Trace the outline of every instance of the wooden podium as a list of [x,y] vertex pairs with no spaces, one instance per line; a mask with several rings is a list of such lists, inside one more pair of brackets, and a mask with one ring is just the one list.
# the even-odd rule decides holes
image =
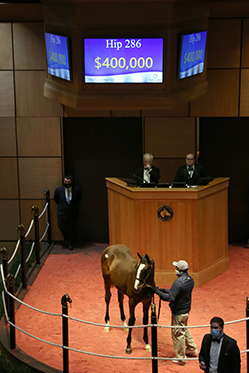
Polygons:
[[229,178],[217,178],[205,186],[199,186],[195,188],[150,188],[128,187],[125,181],[115,178],[106,178],[106,184],[108,192],[109,236],[109,244],[124,244],[131,249],[136,258],[138,253],[151,255],[155,262],[155,276],[156,284],[160,286],[169,286],[176,279],[174,267],[171,262],[183,259],[189,263],[189,273],[194,279],[196,286],[200,286],[224,272],[229,267],[228,250],[228,194]]

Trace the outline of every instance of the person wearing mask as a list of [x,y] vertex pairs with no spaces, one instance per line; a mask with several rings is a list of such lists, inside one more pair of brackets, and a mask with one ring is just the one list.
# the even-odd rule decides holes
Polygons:
[[204,370],[207,373],[211,372],[214,373],[241,373],[241,365],[240,352],[236,340],[224,334],[224,322],[222,318],[218,317],[213,317],[210,322],[210,326],[211,330],[210,334],[206,334],[203,339],[199,356],[200,369]]
[[64,185],[57,188],[54,193],[54,200],[57,205],[58,226],[62,233],[64,238],[64,245],[68,247],[69,250],[73,250],[73,247],[76,241],[76,220],[78,216],[78,205],[81,199],[81,191],[79,187],[73,185],[73,177],[70,175],[64,177]]
[[143,167],[140,168],[135,171],[134,178],[134,182],[135,180],[138,185],[140,185],[144,183],[150,183],[155,182],[153,183],[157,184],[160,178],[160,171],[157,167],[152,165],[153,159],[153,155],[146,152],[143,156]]
[[[187,365],[186,355],[193,356],[197,356],[198,352],[197,347],[189,330],[187,324],[191,307],[192,296],[192,292],[194,285],[194,280],[188,273],[188,263],[184,260],[180,260],[176,262],[171,263],[176,267],[175,271],[178,278],[173,283],[170,289],[160,288],[161,287],[152,288],[157,295],[164,301],[168,300],[172,315],[172,320],[171,325],[175,327],[171,329],[172,338],[175,354],[177,359],[173,359],[172,361],[181,365]],[[184,327],[179,329],[178,326]]]
[[209,174],[201,164],[196,164],[196,158],[194,154],[192,153],[187,153],[185,157],[186,164],[185,165],[178,168],[177,173],[175,177],[174,182],[184,182],[188,185],[199,185],[199,180],[202,178],[208,178],[210,182],[212,180],[213,180],[212,176]]

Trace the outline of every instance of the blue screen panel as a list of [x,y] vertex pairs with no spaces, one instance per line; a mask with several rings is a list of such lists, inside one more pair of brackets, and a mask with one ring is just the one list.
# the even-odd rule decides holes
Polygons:
[[85,76],[85,83],[163,83],[163,38],[126,39],[84,39],[84,54]]
[[203,72],[204,70],[205,51],[206,47],[207,31],[204,31],[199,33],[193,34],[183,35],[182,40],[181,52],[180,57],[180,65],[179,78],[181,79],[189,77],[193,75],[199,74]]
[[63,79],[70,81],[69,53],[68,48],[68,38],[64,36],[54,35],[56,34],[45,33],[45,41],[46,47],[47,63],[48,73]]

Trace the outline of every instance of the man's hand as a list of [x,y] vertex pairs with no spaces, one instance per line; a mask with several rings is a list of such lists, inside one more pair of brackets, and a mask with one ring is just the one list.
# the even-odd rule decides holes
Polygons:
[[144,285],[149,288],[155,293],[158,288],[159,287],[155,287],[148,284]]
[[200,367],[200,369],[205,370],[206,368],[206,366],[204,362],[203,361],[199,363],[201,364],[199,365]]
[[168,293],[170,291],[167,289],[158,287],[158,291],[159,290],[164,293]]

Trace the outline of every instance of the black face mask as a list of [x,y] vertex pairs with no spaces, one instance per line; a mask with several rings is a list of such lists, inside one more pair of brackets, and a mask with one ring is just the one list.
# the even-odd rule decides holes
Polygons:
[[65,188],[69,188],[73,185],[71,183],[64,183]]

